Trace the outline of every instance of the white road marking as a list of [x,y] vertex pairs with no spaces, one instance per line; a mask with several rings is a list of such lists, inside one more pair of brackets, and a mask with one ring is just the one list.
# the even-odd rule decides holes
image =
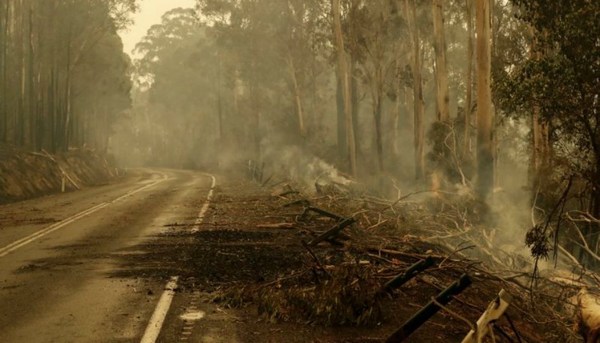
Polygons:
[[[165,290],[161,296],[158,303],[141,340],[141,343],[155,343],[162,329],[163,324],[173,299],[174,295],[174,291],[177,287],[178,276],[173,276],[165,288]],[[211,187],[208,193],[206,200],[201,209],[196,220],[195,220],[194,225],[200,225],[204,219],[206,213],[210,202],[212,198],[216,184],[216,179],[212,174],[204,174],[212,179]],[[194,232],[198,232],[197,227],[191,231]],[[189,333],[183,332],[184,335]]]
[[[201,311],[190,311],[181,315],[180,318],[181,319],[185,321],[195,321],[204,318],[205,314],[205,312]],[[188,329],[191,330],[191,328]],[[185,327],[184,330],[186,329]]]
[[72,223],[104,208],[146,189],[154,186],[168,179],[164,174],[162,179],[153,182],[137,189],[130,191],[123,195],[111,201],[101,203],[76,214],[63,220],[38,231],[30,235],[16,241],[4,247],[0,248],[0,257],[3,257],[20,248],[39,239]]
[[166,284],[165,290],[161,296],[154,312],[147,327],[144,335],[141,340],[141,343],[154,343],[157,339],[175,294],[175,290],[177,287],[177,283],[178,277],[172,277],[170,281]]
[[202,207],[194,224],[195,227],[192,229],[192,233],[198,232],[200,230],[199,226],[203,221],[213,195],[214,189],[216,185],[216,178],[212,175],[208,174],[204,174],[210,177],[212,181],[211,183],[211,187],[209,191],[205,202]]

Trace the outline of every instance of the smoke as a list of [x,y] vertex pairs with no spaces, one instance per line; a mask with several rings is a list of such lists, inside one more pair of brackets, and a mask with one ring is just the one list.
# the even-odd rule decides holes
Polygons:
[[269,173],[284,176],[300,184],[306,191],[315,192],[315,185],[341,185],[347,187],[354,183],[350,179],[341,174],[335,167],[316,156],[306,151],[299,146],[289,145],[278,147],[269,143],[264,150],[263,160]]
[[529,249],[525,244],[525,235],[532,225],[531,214],[531,191],[528,187],[528,164],[529,156],[527,123],[522,120],[506,120],[503,125],[497,128],[497,137],[499,144],[497,157],[498,161],[495,172],[495,182],[496,186],[489,202],[493,214],[492,229],[496,232],[493,243],[496,247],[512,255],[521,257],[525,260],[529,260],[531,256]]

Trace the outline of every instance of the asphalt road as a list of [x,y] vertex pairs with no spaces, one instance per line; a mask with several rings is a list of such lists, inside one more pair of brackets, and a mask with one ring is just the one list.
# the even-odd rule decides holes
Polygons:
[[153,313],[165,284],[159,281],[150,283],[141,279],[119,277],[119,256],[146,239],[164,231],[170,223],[194,223],[211,185],[211,179],[203,174],[190,171],[155,170],[138,170],[122,182],[0,206],[0,342],[139,342]]

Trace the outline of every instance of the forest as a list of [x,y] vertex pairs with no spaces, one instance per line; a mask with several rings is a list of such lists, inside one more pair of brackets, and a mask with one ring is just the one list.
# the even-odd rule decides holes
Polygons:
[[248,159],[274,172],[283,171],[310,184],[325,174],[339,181],[355,180],[374,193],[391,200],[414,191],[467,194],[507,217],[504,235],[521,244],[525,239],[535,257],[544,259],[560,250],[588,266],[599,263],[600,173],[600,114],[598,110],[599,52],[599,3],[592,1],[493,1],[335,0],[331,1],[201,0],[195,9],[175,9],[165,14],[160,25],[153,26],[135,49],[133,107],[124,121],[116,127],[115,146],[134,148],[117,154],[130,161],[160,165],[206,168],[240,169]]
[[89,147],[106,153],[112,125],[123,111],[131,107],[130,92],[132,85],[129,77],[131,62],[124,52],[117,30],[128,23],[129,13],[136,8],[133,0],[84,1],[76,0],[54,1],[30,0],[2,0],[0,6],[0,142],[35,151],[45,150],[51,152],[67,151],[71,147]]
[[32,151],[64,152],[73,149],[92,149],[109,155],[120,164],[215,170],[243,169],[249,161],[273,173],[284,172],[310,185],[323,176],[342,184],[355,183],[377,196],[393,200],[413,191],[464,195],[510,219],[504,235],[527,245],[536,259],[547,259],[561,250],[570,259],[591,267],[600,264],[600,151],[599,72],[600,2],[585,0],[494,0],[487,1],[345,0],[198,0],[195,9],[178,8],[163,14],[162,22],[150,28],[129,59],[117,31],[126,28],[137,5],[135,0],[4,0],[0,5],[0,143]]

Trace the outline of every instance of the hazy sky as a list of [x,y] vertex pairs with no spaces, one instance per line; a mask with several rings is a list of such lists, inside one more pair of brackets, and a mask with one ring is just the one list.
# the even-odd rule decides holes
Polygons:
[[148,28],[155,24],[160,23],[162,15],[169,10],[177,7],[192,8],[195,6],[196,0],[140,0],[140,10],[133,16],[134,24],[126,30],[120,33],[124,44],[124,51],[130,55],[135,46],[147,32]]

